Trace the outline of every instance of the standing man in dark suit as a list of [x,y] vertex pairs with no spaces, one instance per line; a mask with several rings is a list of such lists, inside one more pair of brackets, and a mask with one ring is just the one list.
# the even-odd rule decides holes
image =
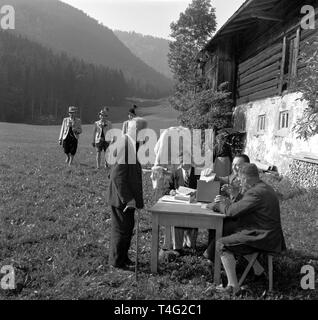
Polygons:
[[109,264],[117,268],[126,269],[134,263],[128,258],[128,252],[131,242],[134,225],[134,217],[135,209],[140,209],[144,207],[142,184],[142,168],[137,158],[136,145],[136,138],[139,131],[147,127],[147,122],[141,118],[135,118],[127,134],[122,137],[122,143],[118,149],[116,162],[112,169],[110,177],[110,183],[108,191],[108,203],[111,207],[111,219],[112,223],[111,232],[111,246],[109,256]]

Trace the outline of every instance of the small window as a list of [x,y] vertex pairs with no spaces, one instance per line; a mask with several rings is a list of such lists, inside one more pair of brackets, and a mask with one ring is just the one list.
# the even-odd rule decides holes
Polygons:
[[282,111],[284,112],[280,112],[279,123],[279,129],[282,129],[289,128],[289,111]]
[[258,118],[258,131],[265,131],[266,115],[260,115]]

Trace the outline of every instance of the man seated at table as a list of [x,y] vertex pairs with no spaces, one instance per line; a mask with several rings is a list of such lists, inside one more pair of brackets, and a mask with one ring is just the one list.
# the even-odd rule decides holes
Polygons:
[[[182,155],[180,157],[180,166],[170,174],[172,175],[169,178],[169,186],[165,193],[170,195],[175,196],[178,188],[182,186],[187,187],[193,189],[197,189],[197,181],[200,177],[195,175],[195,169],[192,165],[188,163],[184,163],[184,159]],[[190,228],[172,227],[172,238],[173,250],[180,254],[183,254],[183,249],[188,248],[195,249],[198,232],[198,228]]]
[[[235,232],[218,240],[216,245],[217,249],[220,253],[222,262],[228,279],[228,284],[226,288],[218,287],[219,291],[223,291],[235,293],[239,290],[235,267],[236,263],[234,255],[243,255],[249,262],[252,254],[258,251],[273,253],[279,253],[286,249],[281,223],[280,210],[279,201],[275,192],[269,185],[260,180],[257,166],[254,164],[245,164],[241,167],[240,174],[243,195],[242,199],[234,203],[222,196],[217,196],[215,208],[228,217],[238,217],[239,219]],[[256,263],[260,273],[263,272],[261,264]]]
[[[221,193],[227,197],[233,202],[237,201],[242,197],[240,180],[239,177],[239,171],[243,164],[251,162],[248,156],[244,154],[242,154],[234,157],[232,165],[232,172],[230,176],[224,177],[216,177],[215,180],[221,182]],[[208,247],[204,253],[204,256],[211,261],[215,260],[214,259],[215,251],[215,230],[209,230],[208,241]],[[239,218],[225,218],[223,226],[223,236],[230,235],[235,229]],[[203,175],[208,176],[213,172],[212,169],[207,169],[203,171]]]
[[[244,154],[240,154],[235,156],[232,163],[232,172],[229,176],[221,177],[216,176],[214,181],[220,181],[221,183],[221,191],[226,195],[233,201],[238,200],[236,199],[240,197],[240,185],[239,176],[238,178],[240,167],[245,163],[250,163],[250,160],[248,156]],[[213,169],[209,168],[206,168],[202,173],[203,176],[209,176],[213,173]]]

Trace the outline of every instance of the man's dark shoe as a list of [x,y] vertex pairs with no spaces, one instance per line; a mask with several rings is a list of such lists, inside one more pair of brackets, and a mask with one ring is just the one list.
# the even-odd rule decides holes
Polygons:
[[242,292],[241,293],[241,288],[235,288],[231,286],[229,286],[223,287],[221,284],[219,287],[218,285],[215,289],[216,292],[221,294],[233,296],[239,296]]

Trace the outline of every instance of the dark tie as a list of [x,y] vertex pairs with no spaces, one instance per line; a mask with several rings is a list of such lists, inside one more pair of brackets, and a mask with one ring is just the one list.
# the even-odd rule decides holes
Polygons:
[[189,187],[190,174],[188,170],[186,170],[185,173],[184,185],[185,187]]

